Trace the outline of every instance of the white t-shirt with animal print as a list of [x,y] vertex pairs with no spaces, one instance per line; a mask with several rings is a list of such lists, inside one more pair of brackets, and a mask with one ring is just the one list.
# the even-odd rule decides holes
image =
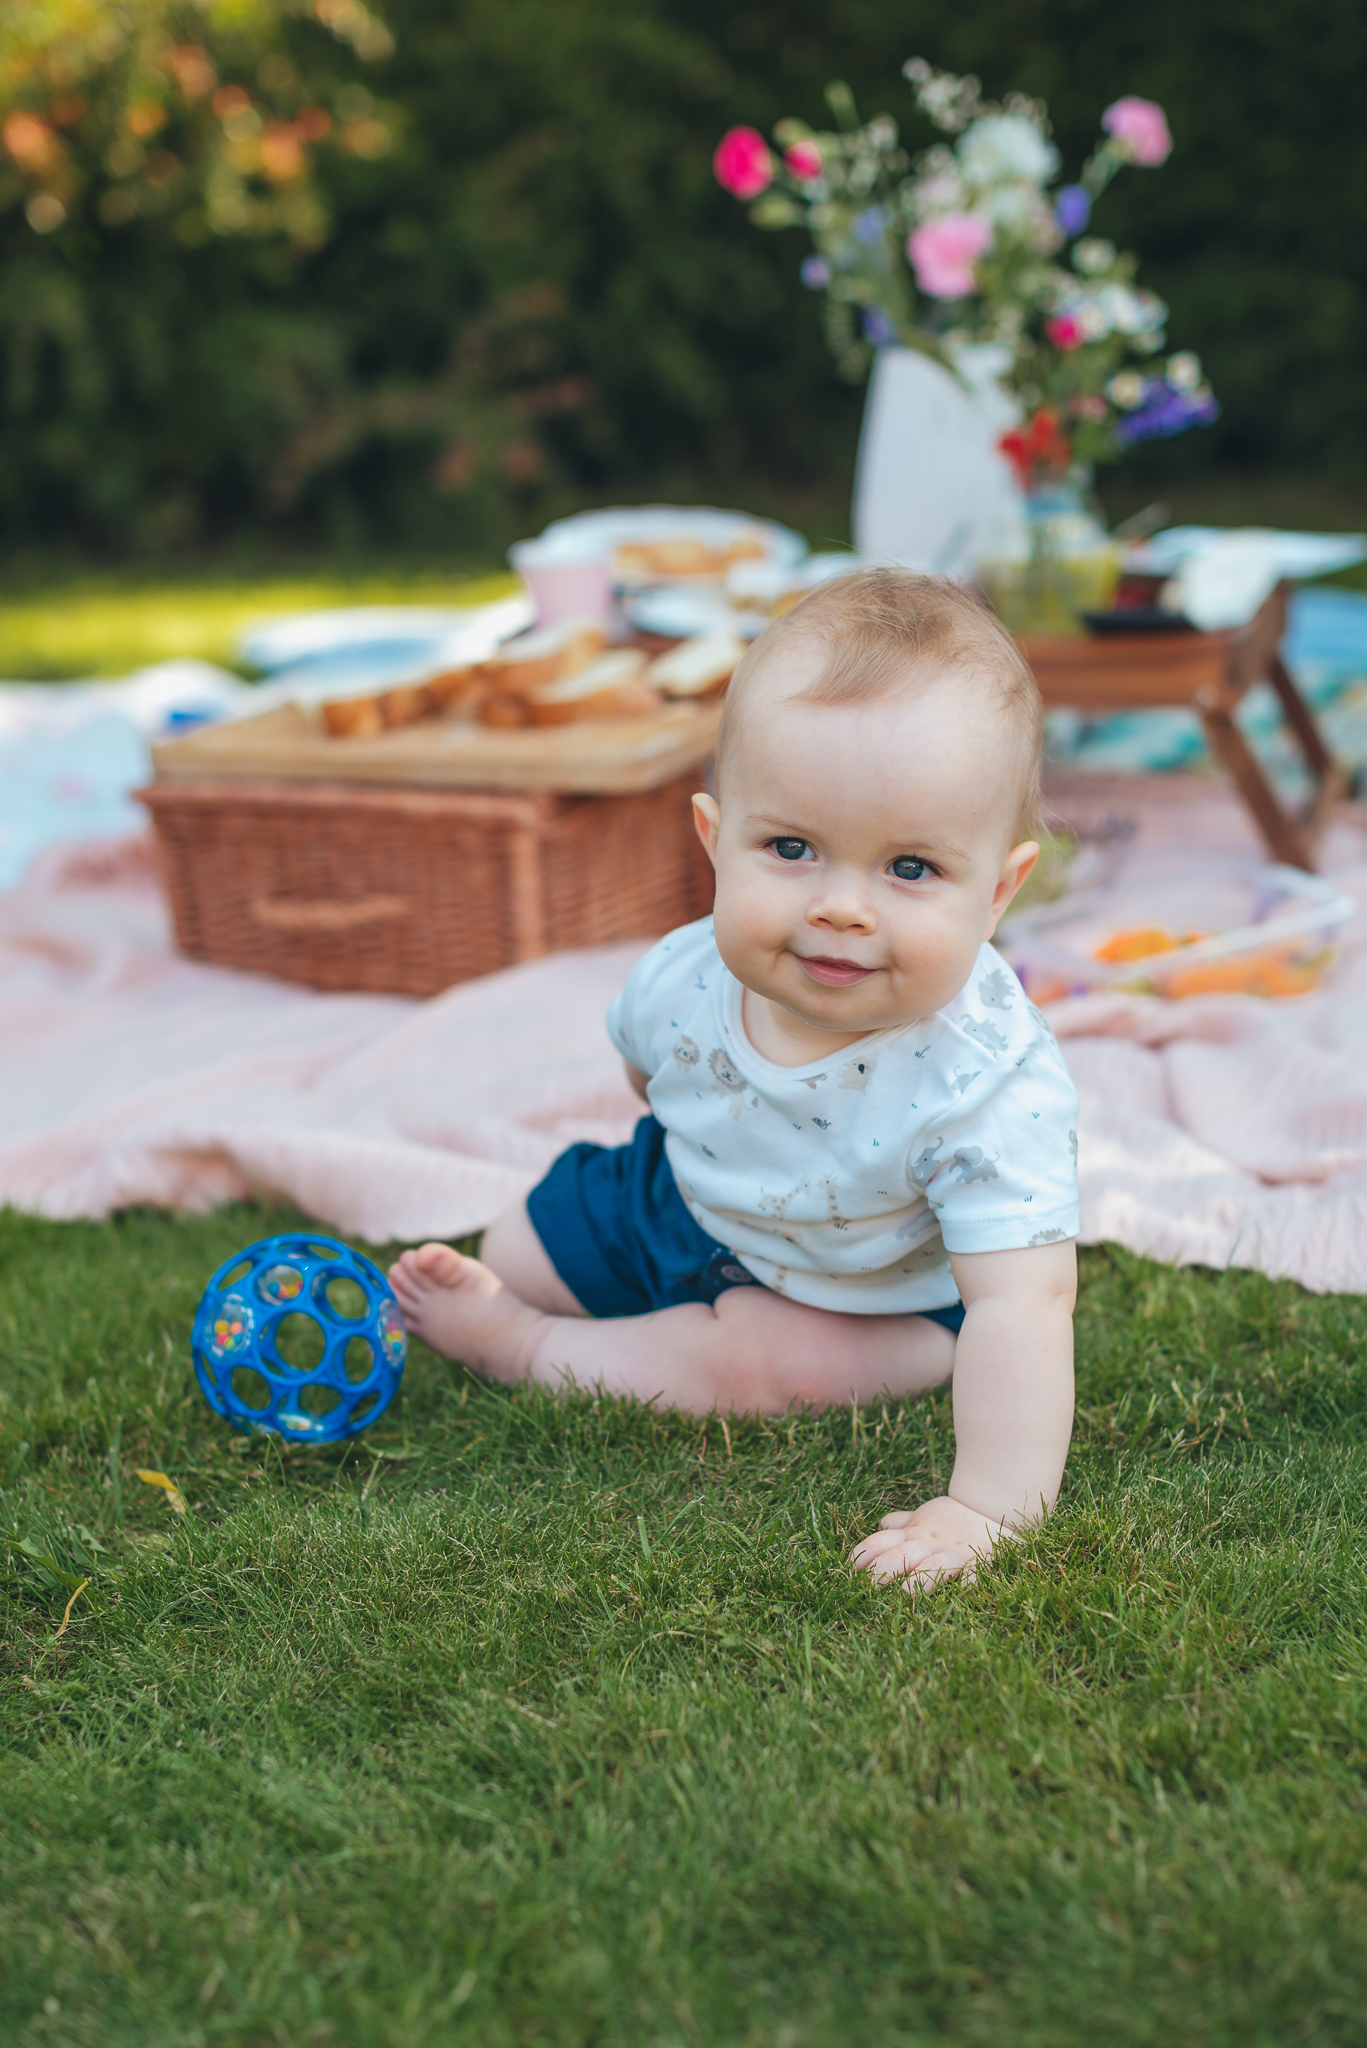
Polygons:
[[993,946],[983,944],[964,990],[941,1011],[910,1026],[869,1034],[823,1063],[786,1068],[758,1054],[743,1031],[741,986],[719,958],[710,917],[675,931],[644,955],[609,1011],[608,1032],[625,1059],[649,1078],[648,1095],[677,1184],[696,1222],[766,1285],[804,1304],[859,1313],[910,1312],[953,1304],[958,1294],[946,1253],[1015,1249],[1077,1235],[1076,1092],[1050,1028]]

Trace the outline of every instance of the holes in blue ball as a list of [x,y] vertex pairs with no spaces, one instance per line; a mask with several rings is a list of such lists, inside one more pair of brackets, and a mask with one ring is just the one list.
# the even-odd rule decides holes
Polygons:
[[358,1321],[365,1317],[369,1308],[369,1302],[365,1291],[355,1280],[342,1275],[334,1275],[327,1280],[324,1287],[324,1293],[329,1307],[340,1319]]
[[231,1376],[231,1384],[234,1393],[243,1405],[253,1410],[262,1411],[270,1405],[271,1389],[263,1376],[250,1367],[240,1366],[233,1369]]
[[298,1407],[305,1415],[317,1418],[325,1417],[338,1406],[341,1396],[335,1389],[320,1383],[313,1383],[300,1390]]
[[301,1311],[293,1311],[280,1319],[273,1332],[274,1349],[284,1370],[303,1375],[315,1371],[322,1361],[326,1347],[325,1331],[314,1317]]
[[354,1428],[363,1423],[377,1405],[379,1398],[378,1393],[371,1393],[362,1397],[351,1410],[348,1424]]
[[343,1364],[348,1378],[353,1384],[364,1381],[369,1375],[374,1365],[374,1351],[372,1346],[364,1337],[354,1336],[348,1341],[343,1357]]
[[227,1288],[233,1285],[251,1270],[251,1262],[244,1259],[237,1262],[231,1270],[218,1281],[219,1288]]
[[337,1247],[333,1245],[325,1245],[314,1243],[310,1243],[305,1246],[306,1251],[314,1257],[324,1259],[333,1259],[336,1255]]

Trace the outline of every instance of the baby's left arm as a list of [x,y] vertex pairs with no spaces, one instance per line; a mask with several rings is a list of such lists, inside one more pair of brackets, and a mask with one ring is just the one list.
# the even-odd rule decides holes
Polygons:
[[1003,1538],[1041,1518],[1055,1503],[1065,1463],[1073,1419],[1073,1310],[1076,1292],[1076,1254],[1072,1239],[1009,1251],[949,1255],[967,1314],[957,1340],[952,1384],[957,1453],[947,1495],[884,1518],[879,1530],[856,1547],[852,1561],[878,1579],[909,1576],[922,1583],[968,1571]]

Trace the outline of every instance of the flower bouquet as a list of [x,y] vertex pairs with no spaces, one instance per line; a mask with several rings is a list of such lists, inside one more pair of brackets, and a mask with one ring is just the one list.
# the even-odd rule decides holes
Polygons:
[[983,101],[977,79],[936,71],[918,57],[904,67],[918,110],[948,139],[912,157],[889,115],[861,123],[848,88],[836,82],[826,92],[837,126],[820,133],[791,118],[777,124],[773,149],[756,130],[738,126],[721,139],[713,162],[717,178],[764,228],[806,226],[815,246],[800,268],[804,283],[825,295],[828,337],[842,375],[857,380],[880,348],[896,344],[930,355],[971,388],[988,371],[1012,402],[1017,422],[999,439],[1031,510],[1032,556],[1043,556],[1083,514],[1081,496],[1092,467],[1141,440],[1175,434],[1218,417],[1218,406],[1193,353],[1164,354],[1167,307],[1135,284],[1136,258],[1088,232],[1095,202],[1122,166],[1157,167],[1173,147],[1162,108],[1133,96],[1118,100],[1103,113],[1101,138],[1075,182],[1064,182],[1044,103],[1016,93],[1000,104]]

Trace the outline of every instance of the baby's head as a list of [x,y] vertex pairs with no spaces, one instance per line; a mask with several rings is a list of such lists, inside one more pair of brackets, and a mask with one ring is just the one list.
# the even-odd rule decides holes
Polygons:
[[767,631],[745,656],[730,686],[717,749],[717,799],[695,798],[699,829],[717,873],[716,936],[723,958],[742,984],[818,1029],[845,1037],[930,1016],[964,987],[978,950],[1034,864],[1042,730],[1039,691],[1013,640],[967,587],[948,580],[886,567],[850,573],[819,588]]

